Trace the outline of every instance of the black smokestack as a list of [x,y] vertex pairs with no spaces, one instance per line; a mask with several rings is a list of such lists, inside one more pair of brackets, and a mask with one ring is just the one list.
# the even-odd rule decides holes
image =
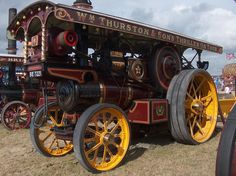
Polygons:
[[[16,40],[12,40],[8,39],[8,46],[7,51],[8,49],[8,54],[16,54]],[[10,24],[16,15],[17,13],[17,9],[13,8],[10,8],[9,11],[9,26]]]
[[[16,69],[16,64],[14,62],[10,62],[12,63],[9,63],[9,86],[14,86],[16,82],[17,78],[16,80],[16,73],[15,75]],[[12,40],[8,39],[8,46],[7,51],[8,49],[8,54],[14,54],[15,56],[17,48],[16,47],[16,40]],[[13,8],[10,8],[9,11],[9,26],[10,24],[16,15],[17,13],[17,9]]]

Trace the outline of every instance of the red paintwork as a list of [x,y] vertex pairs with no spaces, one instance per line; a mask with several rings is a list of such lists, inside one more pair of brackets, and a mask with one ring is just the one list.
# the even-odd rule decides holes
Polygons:
[[[42,97],[39,99],[38,106],[41,106],[45,104],[45,99]],[[52,102],[56,101],[56,97],[52,96],[48,96],[48,102]]]
[[40,92],[39,90],[33,89],[24,89],[22,99],[22,101],[26,103],[35,104],[37,103]]
[[78,119],[80,116],[81,115],[77,113],[75,114],[71,114],[65,113],[64,118],[67,119],[73,120],[74,119]]
[[[161,122],[169,120],[168,119],[168,101],[164,99],[159,100],[157,99],[145,99],[141,100],[134,100],[135,106],[129,110],[128,114],[128,118],[130,122],[144,124],[152,124]],[[157,112],[159,109],[159,115]],[[164,108],[162,109],[160,111],[160,108]]]
[[77,81],[80,83],[84,83],[85,81],[85,77],[87,73],[88,75],[88,73],[93,75],[94,81],[98,80],[97,79],[97,75],[96,72],[95,72],[91,70],[72,69],[53,68],[48,68],[48,72],[52,75],[65,78]]
[[32,66],[28,66],[27,69],[28,72],[33,71],[38,71],[42,70],[42,65],[30,65]]
[[151,103],[152,123],[157,123],[161,121],[167,121],[168,119],[168,101],[166,99],[163,99],[159,100],[152,100]]
[[136,100],[138,101],[134,101],[135,105],[132,109],[129,110],[128,117],[129,121],[135,123],[146,124],[150,124],[150,117],[149,112],[150,114],[149,106],[150,108],[149,104],[150,104],[148,100]]
[[[76,32],[72,31],[65,31],[63,34],[62,32],[64,41],[67,46],[72,46],[70,47],[76,46],[76,45],[78,42],[78,36]],[[61,41],[59,37],[61,36],[59,34],[56,41],[56,43],[57,41],[59,45]]]

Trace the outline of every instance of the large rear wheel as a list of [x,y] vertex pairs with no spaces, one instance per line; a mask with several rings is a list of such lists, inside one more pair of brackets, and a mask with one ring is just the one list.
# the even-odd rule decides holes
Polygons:
[[38,152],[45,156],[62,156],[70,152],[73,148],[73,146],[71,140],[64,139],[62,138],[58,138],[56,131],[59,128],[63,130],[66,126],[64,118],[64,113],[55,102],[50,102],[52,103],[48,103],[47,111],[47,115],[45,117],[45,109],[44,105],[42,106],[36,111],[33,119],[30,126],[30,132],[31,138],[33,145]]
[[16,130],[29,127],[29,125],[31,121],[31,111],[27,104],[21,101],[13,101],[8,103],[3,107],[1,115],[1,120],[4,126],[9,130]]
[[73,137],[74,150],[76,155],[83,167],[84,167],[91,172],[107,171],[112,169],[118,165],[124,158],[129,147],[130,139],[130,127],[128,122],[127,117],[123,111],[118,107],[114,105],[108,104],[97,104],[90,107],[82,114],[77,122]]
[[167,98],[169,102],[170,106],[170,128],[172,135],[176,141],[183,143],[190,144],[197,144],[202,143],[208,140],[212,135],[214,131],[216,125],[218,109],[218,101],[216,89],[213,81],[211,76],[205,70],[197,69],[191,70],[184,70],[174,77],[171,83],[167,93]]

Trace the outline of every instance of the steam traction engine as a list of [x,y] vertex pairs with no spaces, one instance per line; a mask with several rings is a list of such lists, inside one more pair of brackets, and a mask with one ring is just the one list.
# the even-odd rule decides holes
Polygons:
[[[76,1],[73,6],[68,6],[45,1],[38,1],[22,10],[8,27],[9,37],[17,40],[24,41],[24,64],[31,77],[37,77],[45,82],[53,80],[56,84],[56,91],[57,103],[47,103],[38,109],[31,124],[31,139],[37,151],[46,156],[60,156],[68,153],[74,148],[76,156],[84,167],[92,172],[109,170],[117,166],[124,158],[128,149],[130,141],[130,123],[135,131],[136,124],[143,126],[149,126],[168,121],[171,133],[176,141],[187,144],[199,144],[209,140],[215,128],[218,108],[216,89],[210,75],[204,69],[194,69],[190,61],[184,57],[183,53],[189,48],[195,49],[198,60],[197,64],[199,68],[207,68],[208,63],[201,61],[201,51],[206,50],[222,54],[222,47],[185,36],[180,34],[144,24],[92,11],[91,1]],[[45,99],[47,99],[47,91],[45,91]]]
[[[1,97],[0,101],[1,117],[0,119],[2,123],[7,129],[12,130],[29,127],[31,119],[31,111],[33,106],[29,107],[29,105],[36,105],[38,102],[38,98],[40,94],[39,90],[39,80],[33,78],[29,79],[25,72],[23,70],[23,57],[18,56],[14,55],[4,54],[0,54],[0,63],[1,67],[0,74],[0,93]],[[10,66],[14,64],[13,70]]]
[[[0,119],[3,125],[9,130],[14,130],[29,127],[31,119],[31,110],[33,110],[33,105],[36,105],[38,103],[38,99],[40,94],[39,90],[39,80],[35,78],[29,78],[26,73],[23,69],[23,57],[16,55],[16,41],[9,39],[8,42],[8,54],[0,54],[0,64],[1,68],[0,73],[0,103],[1,117]],[[10,8],[9,11],[9,24],[12,20],[18,11],[14,8]]]

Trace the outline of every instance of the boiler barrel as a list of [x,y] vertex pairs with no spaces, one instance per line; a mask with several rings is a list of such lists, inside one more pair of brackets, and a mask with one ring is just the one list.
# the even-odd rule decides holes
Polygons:
[[141,89],[128,86],[119,87],[114,83],[108,82],[110,83],[93,83],[79,84],[75,82],[71,81],[65,81],[57,83],[57,89],[56,93],[58,102],[60,107],[65,111],[69,113],[79,112],[83,112],[87,108],[92,105],[98,103],[110,103],[115,104],[123,109],[127,109],[131,104],[132,100],[146,98],[150,97],[150,93]]

